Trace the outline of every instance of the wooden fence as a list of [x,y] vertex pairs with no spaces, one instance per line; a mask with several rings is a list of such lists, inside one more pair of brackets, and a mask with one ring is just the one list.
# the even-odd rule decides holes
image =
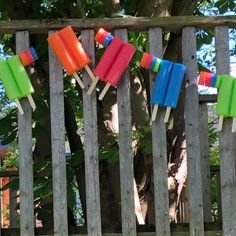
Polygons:
[[[152,127],[153,165],[155,196],[155,232],[143,233],[137,233],[134,204],[133,180],[134,176],[131,143],[132,139],[131,132],[130,80],[129,70],[124,74],[123,79],[117,88],[117,100],[119,116],[119,152],[121,195],[122,223],[122,234],[126,236],[131,235],[156,235],[160,236],[177,235],[189,235],[193,236],[210,235],[222,235],[222,231],[225,236],[236,236],[236,230],[236,134],[231,134],[231,120],[225,119],[223,128],[219,135],[220,157],[222,220],[222,229],[212,229],[203,223],[208,219],[210,195],[209,180],[209,154],[207,116],[207,108],[206,103],[199,104],[199,99],[197,81],[196,28],[215,28],[215,34],[217,73],[229,73],[229,41],[228,28],[236,26],[236,17],[191,17],[145,18],[140,18],[88,20],[8,21],[0,21],[0,32],[5,33],[14,33],[16,38],[16,52],[21,51],[28,47],[30,34],[45,33],[50,34],[53,30],[58,29],[70,24],[76,30],[81,30],[81,39],[84,47],[94,62],[95,53],[94,40],[94,29],[105,26],[114,30],[115,35],[119,36],[122,40],[127,41],[127,30],[147,30],[149,33],[150,53],[162,57],[162,30],[182,30],[182,52],[183,62],[186,66],[185,128],[187,144],[188,170],[189,225],[186,226],[185,231],[177,231],[176,226],[170,227],[169,218],[169,207],[167,181],[167,162],[166,127],[163,121],[164,115],[163,111],[158,112],[158,116]],[[62,67],[49,48],[50,96],[51,131],[53,183],[54,236],[63,236],[68,235],[66,182],[65,143],[64,117],[63,74]],[[85,157],[87,219],[87,234],[91,236],[102,236],[100,208],[98,148],[97,125],[97,100],[95,92],[90,96],[83,94]],[[20,236],[33,236],[37,231],[34,226],[32,140],[31,109],[27,100],[23,99],[22,104],[25,114],[18,116],[19,136],[19,147],[20,209]],[[86,73],[83,73],[83,80],[87,89],[91,81]],[[154,74],[150,72],[150,84],[153,85]],[[13,235],[6,232],[2,231],[2,235]],[[103,234],[107,235],[122,235],[120,234]]]

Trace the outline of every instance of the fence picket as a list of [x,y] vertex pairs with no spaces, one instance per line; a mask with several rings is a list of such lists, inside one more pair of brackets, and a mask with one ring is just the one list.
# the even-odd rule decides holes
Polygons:
[[[101,228],[101,219],[100,200],[99,177],[99,168],[98,145],[97,117],[97,106],[96,89],[89,97],[86,93],[87,90],[92,81],[88,74],[84,70],[83,75],[83,81],[86,89],[83,92],[83,103],[84,125],[84,142],[86,145],[84,146],[85,152],[85,169],[86,191],[87,220],[87,225],[88,235],[94,236],[98,236],[102,235]],[[93,30],[83,30],[81,33],[81,40],[83,44],[83,47],[88,54],[92,60],[93,64],[95,59],[94,36]]]
[[[236,208],[236,203],[235,199],[236,193],[236,150],[235,146],[236,140],[236,134],[231,132],[232,123],[232,119],[224,119],[223,127],[221,132],[219,134],[220,158],[221,187],[222,211],[222,219],[224,236],[236,235],[236,216],[235,212]],[[222,27],[215,27],[216,56],[217,74],[229,74],[230,70],[229,51],[229,38],[228,27]]]
[[[63,72],[62,67],[49,46],[49,75],[50,97],[50,105],[51,127],[51,134],[52,156],[52,164],[53,186],[53,202],[54,224],[54,236],[63,236],[68,235],[67,208],[67,198],[66,175],[66,168],[65,145],[65,132],[64,109],[64,93],[63,76]],[[53,31],[49,31],[50,35]]]
[[[155,121],[152,125],[152,138],[153,160],[154,198],[155,198],[155,215],[156,235],[161,235],[165,236],[170,235],[169,210],[169,200],[167,180],[167,154],[166,131],[166,125],[164,122],[165,110],[160,108]],[[161,28],[149,28],[149,35],[150,53],[159,57],[162,58],[163,49],[162,42],[162,32]],[[155,74],[151,72],[150,75],[150,87],[151,91],[154,84]]]
[[[30,236],[34,235],[34,215],[33,192],[33,170],[32,147],[32,112],[31,107],[27,99],[25,98],[20,100],[22,107],[24,111],[24,115],[20,115],[18,112],[18,124],[19,146],[19,167],[20,189],[20,220],[21,236]],[[29,32],[25,31],[16,32],[16,51],[17,53],[26,49],[29,45]],[[27,175],[25,174],[27,169]]]
[[[132,135],[131,114],[130,91],[130,81],[129,68],[125,73],[117,88],[117,99],[119,119],[119,153],[120,173],[121,195],[122,222],[122,229],[123,235],[136,235],[136,222],[135,218],[134,195],[134,179],[133,164],[132,141]],[[128,40],[127,29],[120,29],[115,31],[115,35],[121,38],[121,40],[126,41]]]
[[200,103],[199,109],[200,135],[201,158],[202,187],[203,199],[203,207],[204,221],[207,222],[212,222],[211,205],[211,199],[210,178],[210,170],[209,149],[209,137],[208,130],[209,132],[208,125],[208,110],[207,103]]
[[197,82],[197,68],[196,45],[196,31],[194,27],[184,27],[182,34],[182,48],[183,62],[186,67],[186,80],[187,84],[185,102],[185,126],[187,149],[188,180],[189,198],[190,231],[190,236],[195,236],[204,235],[203,214],[203,206],[202,187],[201,164],[199,122],[198,116],[199,112],[198,87]]

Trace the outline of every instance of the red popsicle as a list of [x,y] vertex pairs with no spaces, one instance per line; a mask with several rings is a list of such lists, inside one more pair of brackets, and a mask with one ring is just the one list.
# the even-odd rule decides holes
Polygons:
[[89,96],[95,87],[100,77],[100,79],[107,82],[106,79],[106,75],[114,62],[119,53],[120,49],[121,50],[123,43],[119,38],[115,37],[113,39],[105,51],[102,57],[98,63],[94,71],[94,73],[96,76],[96,80],[94,80],[87,93]]
[[136,50],[136,48],[132,45],[128,43],[123,43],[121,50],[119,50],[119,53],[112,65],[112,66],[107,73],[104,80],[108,83],[106,85],[104,88],[99,97],[99,100],[103,100],[102,99],[107,91],[111,85],[116,86],[121,78],[122,75],[127,68],[132,57]]

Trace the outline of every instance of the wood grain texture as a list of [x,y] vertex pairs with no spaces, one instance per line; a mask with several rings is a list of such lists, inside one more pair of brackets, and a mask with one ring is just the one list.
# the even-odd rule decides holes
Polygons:
[[[20,102],[24,111],[24,115],[20,115],[18,112],[18,122],[19,156],[19,167],[20,189],[20,220],[21,236],[30,236],[34,235],[34,215],[33,192],[33,170],[32,147],[32,111],[28,99],[24,98],[20,100]],[[26,31],[16,32],[16,53],[24,50],[29,47],[29,32]]]
[[182,34],[182,50],[183,62],[186,67],[186,79],[187,85],[186,89],[185,106],[185,128],[187,148],[188,181],[189,195],[189,203],[190,225],[190,235],[195,236],[204,235],[203,214],[203,208],[202,185],[201,167],[200,138],[199,121],[198,117],[199,111],[198,88],[197,83],[197,79],[198,75],[197,70],[196,45],[196,31],[194,27],[184,27]]
[[[122,224],[122,229],[123,235],[136,235],[136,221],[135,216],[134,193],[133,181],[134,177],[133,164],[132,141],[131,111],[130,92],[130,75],[129,69],[127,69],[118,85],[117,90],[117,99],[119,122],[119,155],[120,173],[121,195]],[[126,41],[128,40],[127,30],[123,29],[115,30],[115,35],[119,37],[121,40]]]
[[[101,226],[101,219],[100,200],[99,177],[99,168],[98,145],[97,117],[97,107],[96,88],[89,97],[86,92],[92,82],[91,78],[89,76],[86,71],[83,71],[83,80],[85,87],[85,91],[83,91],[83,106],[84,128],[84,143],[87,145],[84,145],[85,157],[85,170],[86,192],[87,219],[87,226],[88,234],[92,236],[98,236],[102,235]],[[94,64],[95,56],[94,38],[94,34],[93,30],[83,30],[81,36],[81,40],[83,44],[83,47],[88,54],[92,60],[92,64]]]
[[[167,178],[167,153],[166,130],[166,124],[164,123],[165,109],[159,108],[156,119],[152,125],[152,140],[153,162],[153,176],[154,188],[155,210],[155,215],[156,235],[161,235],[166,236],[170,235],[169,210],[169,200]],[[149,28],[149,37],[150,53],[161,58],[163,53],[162,32],[161,28]],[[156,73],[150,72],[150,91],[152,92],[153,85],[156,78]]]
[[211,207],[211,199],[210,178],[210,170],[209,149],[209,135],[208,130],[209,132],[208,125],[208,108],[206,103],[200,103],[199,107],[199,111],[200,131],[200,136],[201,156],[201,163],[202,183],[202,192],[204,197],[203,198],[203,206],[204,222],[211,222],[212,220]]
[[81,19],[58,19],[36,20],[30,20],[0,21],[0,25],[1,33],[14,33],[17,31],[27,30],[35,34],[46,33],[50,30],[60,29],[68,25],[70,25],[77,30],[86,29],[91,29],[103,27],[110,29],[121,28],[125,28],[135,30],[145,30],[151,27],[160,27],[164,29],[173,30],[180,29],[186,26],[195,26],[199,28],[211,28],[217,26],[222,26],[222,25],[235,27],[236,23],[236,16],[173,16],[171,17],[139,17],[117,18]]
[[[52,51],[49,46],[49,76],[50,98],[50,107],[51,129],[52,160],[53,189],[53,203],[54,225],[54,236],[63,236],[68,235],[67,208],[67,198],[66,175],[66,168],[65,145],[65,131],[64,108],[64,96],[63,73],[62,67]],[[49,34],[50,34],[54,31],[50,31]]]
[[[223,127],[221,132],[219,134],[220,158],[221,187],[222,211],[223,231],[225,236],[236,235],[236,213],[235,215],[236,207],[236,203],[235,199],[236,193],[236,140],[236,133],[232,134],[231,130],[232,124],[232,119],[224,119]],[[229,44],[228,27],[216,27],[215,31],[216,53],[216,58],[217,74],[222,74],[227,73],[228,75],[230,71],[229,50]]]

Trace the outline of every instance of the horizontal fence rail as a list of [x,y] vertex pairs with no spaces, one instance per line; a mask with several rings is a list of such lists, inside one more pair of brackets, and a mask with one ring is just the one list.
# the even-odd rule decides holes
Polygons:
[[124,28],[134,30],[146,30],[151,27],[160,27],[166,30],[174,30],[189,26],[194,26],[200,28],[212,28],[218,26],[222,26],[235,27],[236,23],[236,16],[174,16],[170,17],[155,17],[151,18],[139,17],[117,18],[81,19],[56,19],[40,20],[0,21],[0,33],[14,33],[17,31],[21,31],[26,30],[30,32],[35,34],[46,33],[50,30],[59,29],[68,25],[71,25],[75,30],[88,29],[96,29],[102,27],[112,29],[120,28]]

